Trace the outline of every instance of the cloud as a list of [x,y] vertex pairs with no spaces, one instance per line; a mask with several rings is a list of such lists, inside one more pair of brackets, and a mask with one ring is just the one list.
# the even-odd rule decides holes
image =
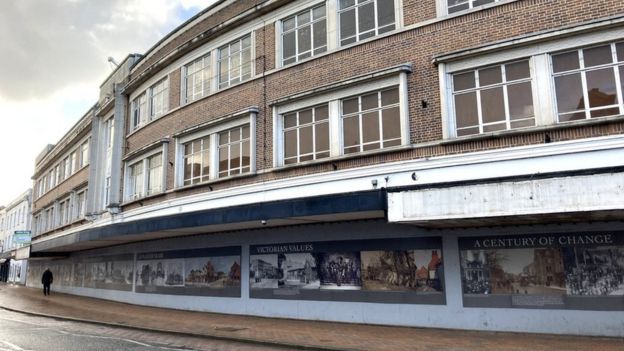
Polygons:
[[21,0],[17,1],[0,1],[0,101],[0,162],[7,170],[0,173],[0,205],[7,204],[32,184],[30,178],[34,171],[34,160],[46,144],[55,144],[79,120],[96,101],[99,93],[99,86],[112,70],[106,59],[111,56],[120,61],[130,53],[143,53],[169,32],[195,13],[214,2],[214,0],[54,0]]

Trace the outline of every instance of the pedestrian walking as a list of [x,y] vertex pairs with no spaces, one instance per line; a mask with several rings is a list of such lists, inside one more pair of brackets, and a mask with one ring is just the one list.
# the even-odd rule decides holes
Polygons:
[[49,268],[46,268],[46,269],[42,275],[41,281],[43,285],[43,289],[44,295],[50,295],[50,285],[52,284],[53,280],[53,275]]

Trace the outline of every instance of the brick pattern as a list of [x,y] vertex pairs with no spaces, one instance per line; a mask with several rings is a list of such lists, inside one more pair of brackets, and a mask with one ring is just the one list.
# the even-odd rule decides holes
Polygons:
[[275,68],[275,23],[271,23],[258,30],[255,31],[255,48],[256,54],[255,58],[256,64],[256,74],[260,76],[263,72],[271,70]]
[[181,82],[181,67],[172,72],[169,76],[169,109],[171,110],[176,108],[180,106],[181,102],[181,89],[182,91]]
[[407,26],[413,25],[424,21],[429,20],[436,18],[436,1],[440,0],[430,0],[426,1],[418,0],[403,0],[404,21],[404,25]]

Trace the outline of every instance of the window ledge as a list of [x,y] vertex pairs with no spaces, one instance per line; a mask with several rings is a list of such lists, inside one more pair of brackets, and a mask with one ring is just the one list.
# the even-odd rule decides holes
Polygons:
[[599,125],[615,123],[624,121],[624,115],[616,115],[618,116],[604,117],[594,119],[574,121],[557,123],[557,124],[543,126],[529,127],[502,131],[492,132],[475,135],[456,137],[443,140],[437,144],[441,145],[475,141],[517,135],[528,134],[540,132],[546,132],[573,128],[578,127]]
[[275,172],[288,171],[290,170],[308,166],[342,161],[352,159],[389,153],[401,151],[410,150],[413,148],[412,145],[403,145],[382,149],[380,149],[357,153],[325,158],[317,160],[306,161],[304,162],[286,165],[275,167],[271,169],[267,169],[266,172]]
[[214,184],[222,183],[228,181],[247,178],[253,177],[257,175],[257,172],[253,171],[255,172],[251,172],[232,176],[214,179],[208,180],[208,181],[190,185],[176,187],[176,188],[167,191],[164,193],[170,193],[182,191],[197,188],[204,186],[210,186]]
[[140,203],[143,201],[158,197],[166,193],[167,192],[162,191],[157,193],[137,198],[131,199],[126,200],[119,205],[120,207],[124,207],[133,204]]
[[502,0],[497,2],[481,5],[471,8],[448,14],[448,9],[445,5],[444,8],[445,14],[438,16],[438,19],[443,20],[447,20],[453,18],[462,16],[476,12],[482,11],[491,8],[519,1],[520,0]]

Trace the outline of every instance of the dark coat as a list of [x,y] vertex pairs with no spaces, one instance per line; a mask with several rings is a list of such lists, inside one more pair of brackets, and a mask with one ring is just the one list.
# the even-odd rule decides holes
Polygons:
[[50,270],[46,270],[43,274],[41,280],[42,284],[47,285],[52,284],[53,280],[53,275],[51,271]]

